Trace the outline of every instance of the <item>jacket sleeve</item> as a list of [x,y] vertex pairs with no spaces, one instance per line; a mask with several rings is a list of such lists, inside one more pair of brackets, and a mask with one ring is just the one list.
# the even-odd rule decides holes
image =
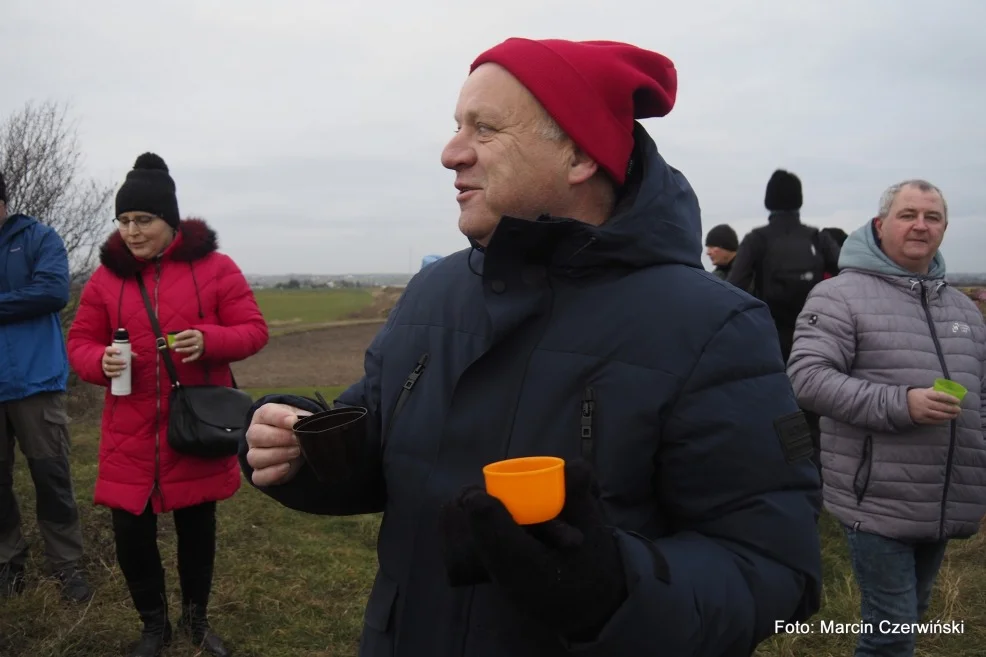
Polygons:
[[910,416],[907,399],[908,386],[874,383],[850,375],[856,353],[856,335],[855,322],[849,305],[834,278],[814,286],[796,323],[792,350],[788,363],[788,373],[799,402],[803,408],[844,423],[879,432],[898,432],[914,425]]
[[[352,515],[382,512],[387,499],[380,452],[381,438],[381,377],[384,346],[394,324],[403,300],[403,295],[390,313],[387,321],[367,349],[364,359],[364,376],[335,399],[335,407],[351,406],[367,408],[366,433],[359,462],[354,466],[352,475],[345,483],[337,486],[328,486],[317,479],[306,463],[294,478],[281,485],[265,487],[255,486],[252,482],[252,469],[246,460],[247,446],[244,438],[241,442],[239,455],[242,470],[248,481],[262,492],[287,507],[303,512],[322,515]],[[324,410],[316,402],[300,397],[269,397],[259,400],[249,412],[248,423],[255,410],[265,403],[272,402],[283,403],[313,412]]]
[[986,440],[986,356],[981,361],[983,369],[981,377],[981,392],[980,396],[981,418],[981,424],[983,431],[983,436]]
[[94,283],[98,272],[84,286],[79,306],[68,332],[67,341],[67,349],[69,362],[72,368],[82,380],[96,385],[109,386],[111,380],[103,374],[101,362],[105,349],[112,341],[112,330],[108,311]]
[[259,352],[269,341],[268,326],[258,306],[254,295],[239,267],[228,256],[222,255],[218,275],[219,294],[218,299],[218,324],[199,324],[192,327],[202,332],[204,345],[203,360],[229,363],[243,360]]
[[792,456],[795,445],[783,446],[791,434],[811,448],[807,428],[791,432],[801,416],[785,372],[776,338],[770,314],[762,304],[752,301],[724,324],[707,346],[670,411],[660,437],[655,480],[657,504],[668,513],[673,534],[651,541],[631,532],[618,532],[630,594],[593,644],[568,645],[574,653],[589,656],[668,654],[707,657],[750,655],[756,645],[777,632],[777,622],[805,620],[820,608],[821,558],[817,521],[821,508],[819,474],[807,455]]
[[27,320],[61,311],[68,304],[70,281],[67,254],[63,239],[52,229],[46,227],[41,238],[31,280],[27,286],[8,292],[0,293],[0,325]]
[[763,243],[761,237],[756,232],[750,232],[744,237],[734,258],[733,265],[727,278],[727,282],[739,288],[752,294],[755,287],[754,277],[757,264],[763,256]]

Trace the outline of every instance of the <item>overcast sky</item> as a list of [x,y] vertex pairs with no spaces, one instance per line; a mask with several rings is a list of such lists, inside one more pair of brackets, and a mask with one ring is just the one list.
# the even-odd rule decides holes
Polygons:
[[943,249],[950,272],[986,270],[981,253],[986,245],[986,45],[981,45],[986,1],[947,0],[939,6],[913,0],[731,0],[682,2],[570,0],[412,1],[185,0],[157,3],[60,0],[4,0],[0,25],[0,117],[33,100],[69,101],[79,125],[87,173],[118,187],[138,154],[151,149],[165,158],[176,181],[180,212],[205,218],[218,230],[221,246],[248,274],[416,271],[424,254],[447,254],[467,245],[458,230],[453,174],[440,165],[440,151],[454,129],[452,111],[469,64],[478,53],[510,36],[621,40],[661,52],[676,62],[680,84],[677,104],[668,117],[643,121],[667,160],[691,180],[703,208],[703,230],[727,222],[741,235],[765,220],[764,186],[775,167],[790,168],[804,181],[804,221],[851,230],[875,214],[882,189],[905,177],[925,177],[943,188],[952,213]]

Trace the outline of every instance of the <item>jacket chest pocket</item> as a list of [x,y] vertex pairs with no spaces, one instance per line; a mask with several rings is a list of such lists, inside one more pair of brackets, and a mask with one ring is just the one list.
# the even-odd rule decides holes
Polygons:
[[622,382],[615,384],[610,377],[600,376],[584,382],[578,387],[575,398],[567,404],[566,419],[564,423],[566,452],[591,464],[605,493],[621,500],[642,502],[650,498],[655,467],[655,460],[661,438],[662,408],[667,384],[657,377],[652,380],[637,376],[634,385]]
[[26,240],[15,237],[13,241],[0,248],[0,289],[6,292],[14,291],[26,287],[31,281],[33,270],[30,261]]
[[418,385],[419,381],[427,366],[430,354],[424,351],[420,356],[414,367],[407,375],[398,391],[391,408],[388,422],[381,440],[382,451],[386,450],[390,443],[396,426],[411,397]]

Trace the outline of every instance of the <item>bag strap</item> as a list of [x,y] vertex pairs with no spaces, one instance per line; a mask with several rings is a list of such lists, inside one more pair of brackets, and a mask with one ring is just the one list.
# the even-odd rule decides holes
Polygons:
[[[151,325],[156,337],[156,344],[158,351],[162,352],[165,365],[171,379],[176,387],[180,385],[175,367],[169,350],[167,346],[167,342],[163,335],[152,305],[141,274],[139,272],[136,277],[145,306]],[[232,387],[238,389],[235,377],[230,367],[230,374],[232,381]]]
[[163,335],[151,302],[145,285],[141,273],[137,273],[136,277],[149,319],[156,338],[156,349],[163,354],[163,360],[174,387],[180,386],[176,369],[167,346],[167,342]]

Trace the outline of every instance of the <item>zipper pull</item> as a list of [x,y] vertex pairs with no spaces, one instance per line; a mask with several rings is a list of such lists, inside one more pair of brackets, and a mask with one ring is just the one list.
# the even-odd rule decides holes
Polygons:
[[583,438],[591,438],[594,407],[593,392],[591,388],[586,390],[582,405],[581,421]]
[[416,383],[417,380],[421,375],[428,361],[428,354],[424,353],[421,357],[412,371],[404,383],[403,388],[408,391],[410,391]]
[[595,402],[592,388],[586,388],[582,402],[581,411],[581,427],[582,453],[584,457],[590,457],[592,445],[593,421]]

